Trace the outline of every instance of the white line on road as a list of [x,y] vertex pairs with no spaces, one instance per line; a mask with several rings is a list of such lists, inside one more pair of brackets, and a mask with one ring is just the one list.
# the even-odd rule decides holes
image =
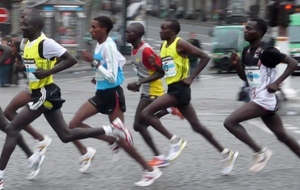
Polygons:
[[291,130],[296,130],[300,128],[296,127],[290,126],[288,124],[284,124],[287,126],[284,128]]

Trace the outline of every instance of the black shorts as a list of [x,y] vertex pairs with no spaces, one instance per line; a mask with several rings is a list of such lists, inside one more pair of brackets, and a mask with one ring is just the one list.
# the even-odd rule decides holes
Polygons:
[[42,106],[49,110],[54,111],[60,109],[65,101],[65,100],[61,98],[61,90],[56,84],[52,83],[52,84],[47,85],[42,88],[38,89],[31,90],[31,100],[27,105],[27,107],[31,110],[36,110]]
[[109,89],[103,90],[97,90],[97,91],[94,97],[90,98],[89,101],[90,102],[95,106],[100,113],[110,115],[116,110],[116,108],[120,107],[120,108],[124,113],[126,110],[125,98],[123,90],[121,86],[117,86],[117,87]]
[[177,82],[176,82],[169,85],[168,86],[167,94],[174,95],[178,100],[178,101],[177,105],[174,106],[178,107],[176,106],[188,105],[190,103],[191,99],[191,91],[190,86],[186,84],[181,81]]

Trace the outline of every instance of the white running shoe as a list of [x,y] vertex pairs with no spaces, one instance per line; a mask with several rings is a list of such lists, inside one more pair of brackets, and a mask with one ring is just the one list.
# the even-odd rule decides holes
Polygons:
[[257,172],[264,168],[266,165],[268,161],[271,157],[273,153],[272,151],[267,148],[263,148],[260,152],[254,154],[253,157],[254,164],[253,165],[249,170],[252,172]]
[[112,125],[112,131],[113,135],[117,140],[121,139],[125,140],[128,144],[130,146],[134,145],[133,144],[133,139],[131,134],[127,127],[125,127],[122,121],[118,118],[117,118],[112,122],[111,127]]
[[40,155],[39,153],[35,153],[30,157],[28,159],[28,163],[29,171],[30,171],[28,175],[27,174],[27,179],[31,180],[35,178],[38,174],[40,172],[40,168],[44,160],[45,156],[46,155]]
[[46,151],[48,146],[51,144],[52,140],[53,139],[46,135],[42,136],[44,137],[44,140],[43,141],[39,141],[37,142],[35,147],[35,151],[40,153],[41,155],[45,154]]
[[4,185],[3,180],[4,179],[0,179],[0,190],[3,190]]
[[112,161],[114,162],[118,162],[116,161],[120,160],[122,154],[121,150],[122,152],[122,149],[117,142],[114,142],[111,146],[110,144],[110,149],[112,152]]
[[162,174],[161,170],[159,168],[155,167],[153,167],[153,171],[152,172],[146,171],[144,173],[141,180],[135,183],[136,186],[148,186],[152,184],[153,184],[154,181],[159,178]]
[[83,173],[87,171],[91,165],[92,159],[94,158],[96,151],[96,149],[89,147],[87,147],[87,153],[83,155],[79,158],[80,167],[79,172]]
[[176,143],[172,143],[171,141],[170,149],[169,153],[166,159],[171,162],[172,161],[176,159],[181,153],[182,151],[185,147],[187,143],[187,141],[181,138],[178,139],[180,140],[176,139],[177,141]]
[[236,159],[237,160],[239,153],[239,152],[231,150],[229,150],[228,153],[224,154],[224,158],[225,157],[222,161],[224,163],[224,167],[222,171],[221,172],[222,175],[227,175],[233,170]]

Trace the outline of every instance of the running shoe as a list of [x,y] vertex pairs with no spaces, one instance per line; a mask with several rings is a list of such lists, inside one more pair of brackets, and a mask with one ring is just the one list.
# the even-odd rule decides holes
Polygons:
[[40,168],[44,160],[45,156],[46,155],[40,155],[39,153],[35,153],[30,157],[28,158],[29,174],[27,175],[27,179],[31,180],[35,178],[38,174],[40,172]]
[[112,123],[112,130],[113,136],[117,139],[121,139],[125,140],[128,144],[130,146],[134,145],[133,144],[133,139],[131,134],[127,127],[125,127],[122,121],[118,118],[116,118]]
[[0,179],[0,190],[3,190],[4,185],[3,180],[4,179]]
[[148,162],[149,165],[153,167],[164,167],[169,165],[168,159],[167,161],[165,158],[154,157],[153,159]]
[[254,164],[253,165],[249,170],[252,172],[257,172],[264,168],[266,165],[268,161],[271,157],[273,153],[272,151],[267,148],[263,148],[260,152],[254,154],[253,157]]
[[236,159],[237,160],[239,153],[239,152],[231,150],[229,151],[227,152],[229,153],[224,154],[224,159],[221,161],[224,163],[224,167],[222,171],[221,170],[221,174],[226,175],[227,175],[233,170]]
[[171,114],[174,115],[178,116],[181,120],[184,120],[184,117],[178,109],[177,107],[171,107]]
[[114,142],[111,146],[110,144],[110,149],[112,152],[112,161],[114,162],[118,162],[116,161],[120,160],[122,153],[121,151],[122,149],[116,141],[115,144]]
[[35,151],[40,153],[41,155],[45,154],[46,151],[48,146],[51,144],[52,140],[53,139],[46,135],[42,136],[44,137],[44,140],[42,141],[38,141],[36,144]]
[[95,155],[96,151],[96,149],[89,147],[87,147],[87,151],[86,154],[82,155],[79,159],[80,167],[79,172],[83,173],[87,171],[91,165],[91,163]]
[[170,149],[169,154],[166,159],[170,162],[174,160],[180,155],[182,151],[185,147],[187,143],[187,141],[181,138],[176,138],[174,143],[174,140],[173,142],[171,141]]
[[153,184],[154,181],[159,178],[162,174],[161,170],[159,168],[155,167],[153,167],[153,171],[152,172],[148,171],[144,171],[144,173],[141,180],[135,183],[136,186],[149,186],[149,185]]

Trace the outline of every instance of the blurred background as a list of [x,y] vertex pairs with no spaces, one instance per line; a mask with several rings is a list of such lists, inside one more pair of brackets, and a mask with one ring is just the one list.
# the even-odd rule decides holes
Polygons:
[[[134,20],[134,18],[143,9],[147,16],[162,18],[174,18],[179,19],[192,20],[198,23],[214,21],[218,24],[224,23],[229,24],[237,22],[241,23],[246,21],[250,17],[266,17],[266,6],[270,0],[141,0],[53,0],[0,0],[0,26],[1,36],[12,34],[20,35],[18,19],[22,10],[26,7],[34,7],[40,10],[45,19],[45,27],[44,31],[46,35],[56,40],[60,43],[67,47],[74,52],[78,47],[83,45],[84,41],[88,39],[87,33],[89,25],[88,21],[95,16],[105,11],[115,18],[122,18],[125,13],[124,6],[126,3],[128,8],[132,3],[131,9],[127,9],[127,20]],[[115,22],[119,25],[114,36],[119,45],[123,43],[121,38],[124,22],[120,19]],[[119,36],[116,35],[118,32]],[[6,9],[6,11],[1,10]]]
[[[90,21],[95,17],[101,15],[106,15],[111,17],[114,22],[114,27],[109,36],[116,42],[122,54],[130,54],[131,47],[125,41],[125,27],[131,22],[140,22],[144,24],[147,31],[145,37],[147,41],[154,41],[152,46],[159,46],[160,42],[158,35],[158,30],[163,19],[168,18],[174,18],[180,20],[181,23],[189,25],[180,34],[184,33],[185,37],[190,32],[194,32],[202,38],[203,45],[204,50],[212,55],[213,59],[212,67],[219,69],[219,72],[232,70],[228,64],[228,57],[230,52],[234,50],[240,52],[246,44],[243,40],[243,25],[250,18],[255,18],[259,17],[268,21],[270,29],[268,35],[266,35],[266,40],[274,40],[279,34],[285,36],[290,36],[291,43],[298,43],[299,47],[294,45],[292,48],[296,54],[294,57],[300,60],[300,47],[298,34],[297,30],[300,30],[300,15],[290,20],[291,12],[299,14],[300,10],[299,6],[300,0],[291,0],[287,1],[279,0],[10,0],[0,0],[0,35],[1,39],[7,39],[13,37],[21,39],[22,36],[20,31],[19,20],[21,12],[27,7],[34,7],[39,10],[44,18],[45,26],[43,31],[48,37],[52,38],[68,49],[70,53],[80,59],[82,51],[87,49],[92,50],[95,42],[91,39],[89,32]],[[287,33],[288,24],[290,29],[290,33]],[[286,5],[293,4],[292,8]],[[234,25],[239,27],[230,27]],[[273,35],[271,31],[275,31]]]

